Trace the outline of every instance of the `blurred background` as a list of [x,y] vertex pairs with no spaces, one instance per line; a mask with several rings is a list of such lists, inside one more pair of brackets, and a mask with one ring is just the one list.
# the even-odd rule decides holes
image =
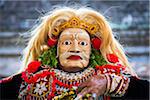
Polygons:
[[79,6],[84,6],[86,5],[102,13],[109,21],[114,33],[116,37],[124,47],[125,51],[128,56],[131,63],[134,69],[141,78],[149,79],[150,64],[149,61],[149,27],[150,29],[149,20],[150,17],[149,12],[149,1],[140,0],[136,1],[128,0],[107,1],[97,0],[62,0],[44,0],[26,1],[28,0],[22,1],[23,0],[10,1],[0,0],[0,78],[9,76],[10,75],[18,71],[21,66],[22,68],[21,61],[21,57],[22,51],[25,46],[25,42],[20,34],[26,32],[30,29],[37,23],[37,19],[44,14],[50,10],[55,5],[65,5],[67,6],[71,4],[72,5],[79,4]]

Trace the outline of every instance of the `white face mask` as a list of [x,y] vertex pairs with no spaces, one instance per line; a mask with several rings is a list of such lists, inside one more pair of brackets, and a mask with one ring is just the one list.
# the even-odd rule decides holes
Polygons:
[[59,61],[63,70],[68,71],[78,71],[88,66],[91,50],[90,37],[88,33],[84,30],[79,28],[69,28],[65,30],[61,33],[61,34],[58,41],[58,53]]

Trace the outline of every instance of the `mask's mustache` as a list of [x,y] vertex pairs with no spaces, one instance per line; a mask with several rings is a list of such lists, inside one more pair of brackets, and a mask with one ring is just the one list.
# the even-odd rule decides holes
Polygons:
[[66,59],[71,56],[73,55],[78,56],[82,57],[81,58],[81,59],[88,60],[89,58],[90,57],[83,52],[81,53],[76,53],[66,52],[62,54],[61,53],[60,58]]

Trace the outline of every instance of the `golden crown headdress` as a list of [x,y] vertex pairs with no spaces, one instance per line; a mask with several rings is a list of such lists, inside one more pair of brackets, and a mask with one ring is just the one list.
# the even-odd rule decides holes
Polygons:
[[62,32],[64,29],[69,28],[80,28],[86,30],[88,33],[93,34],[94,34],[99,31],[99,29],[97,25],[95,24],[91,24],[79,19],[80,18],[74,17],[69,20],[70,21],[64,22],[58,26],[54,27],[53,31],[52,29],[52,34],[56,36],[58,36],[60,32]]

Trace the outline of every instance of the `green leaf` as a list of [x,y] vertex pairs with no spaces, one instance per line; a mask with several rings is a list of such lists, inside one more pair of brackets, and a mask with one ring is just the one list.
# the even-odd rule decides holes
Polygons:
[[92,52],[90,58],[90,65],[91,67],[95,67],[95,66],[99,65],[99,66],[107,64],[107,63],[100,52],[100,51],[97,50],[92,48]]
[[46,51],[41,55],[39,56],[38,60],[42,62],[42,65],[49,65],[51,67],[56,67],[58,63],[58,62],[56,58],[56,47],[52,47]]

